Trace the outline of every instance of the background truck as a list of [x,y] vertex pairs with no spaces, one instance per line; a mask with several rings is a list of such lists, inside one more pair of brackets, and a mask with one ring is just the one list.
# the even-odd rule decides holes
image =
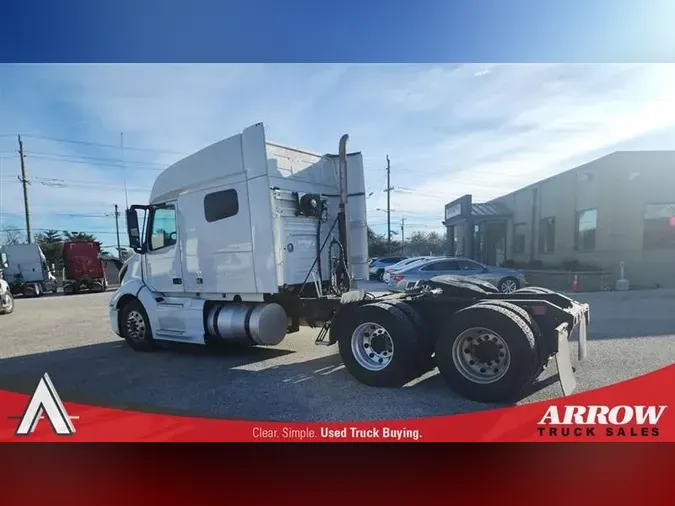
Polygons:
[[4,271],[8,266],[7,255],[3,250],[0,254],[0,315],[12,313],[14,308],[14,300],[8,283],[4,278]]
[[107,280],[99,243],[95,241],[65,241],[63,244],[63,261],[64,265],[63,274],[63,288],[64,294],[70,294],[77,293],[83,290],[90,291],[105,291],[107,288]]
[[7,267],[4,272],[5,280],[9,283],[11,294],[22,294],[26,296],[40,296],[46,293],[57,293],[58,287],[56,278],[52,272],[53,266],[48,266],[46,259],[38,244],[26,244],[6,245],[1,248],[7,257]]
[[506,295],[487,282],[444,277],[418,281],[403,293],[377,296],[358,287],[368,277],[365,185],[362,154],[346,152],[347,134],[341,138],[337,155],[319,155],[267,142],[262,123],[192,154],[164,170],[155,181],[148,204],[131,206],[126,213],[129,242],[135,253],[121,271],[121,284],[109,303],[111,328],[137,351],[151,351],[159,340],[205,345],[216,341],[248,346],[274,346],[303,326],[319,329],[315,344],[336,345],[347,371],[364,384],[383,387],[400,386],[437,366],[445,379],[460,394],[478,401],[511,401],[531,385],[552,357],[557,361],[563,395],[572,392],[576,385],[569,352],[569,336],[578,327],[580,359],[586,355],[586,325],[589,321],[589,307],[546,289],[526,288]]

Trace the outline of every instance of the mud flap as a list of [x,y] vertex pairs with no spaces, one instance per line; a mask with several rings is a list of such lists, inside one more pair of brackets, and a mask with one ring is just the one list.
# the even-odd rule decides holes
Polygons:
[[570,356],[570,348],[567,331],[558,331],[558,350],[555,356],[559,377],[559,382],[562,389],[563,396],[568,396],[576,389],[576,380]]

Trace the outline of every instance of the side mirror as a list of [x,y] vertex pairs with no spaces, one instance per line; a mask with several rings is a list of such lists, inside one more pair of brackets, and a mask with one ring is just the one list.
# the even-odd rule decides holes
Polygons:
[[141,236],[141,231],[139,227],[138,215],[135,208],[133,207],[126,211],[126,215],[127,229],[130,247],[137,253],[141,254],[145,252],[144,247],[143,240]]

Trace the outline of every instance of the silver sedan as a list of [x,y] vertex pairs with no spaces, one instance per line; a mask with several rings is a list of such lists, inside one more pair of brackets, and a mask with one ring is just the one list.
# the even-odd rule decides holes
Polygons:
[[487,266],[474,261],[462,258],[443,258],[416,263],[408,267],[393,273],[388,282],[388,290],[395,292],[405,291],[407,287],[418,281],[429,280],[437,276],[448,275],[474,278],[491,283],[504,293],[510,293],[528,284],[524,275],[521,271],[497,267]]

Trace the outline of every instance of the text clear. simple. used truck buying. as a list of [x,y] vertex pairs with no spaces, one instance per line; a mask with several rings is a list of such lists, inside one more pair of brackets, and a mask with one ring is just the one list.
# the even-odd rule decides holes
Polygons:
[[121,285],[110,301],[111,328],[137,350],[152,350],[157,340],[202,344],[221,341],[249,345],[275,346],[303,325],[319,329],[316,344],[336,345],[348,372],[368,386],[400,386],[437,366],[452,388],[465,397],[479,401],[511,401],[531,385],[551,358],[556,359],[563,394],[570,394],[576,386],[568,342],[574,328],[579,330],[579,359],[584,359],[589,308],[563,295],[539,288],[528,288],[504,295],[489,283],[444,277],[417,282],[404,293],[377,296],[358,289],[359,282],[368,279],[365,182],[361,153],[346,153],[347,135],[340,140],[338,155],[318,155],[266,142],[263,124],[258,124],[183,159],[163,171],[154,183],[149,204],[133,206],[126,212],[129,241],[135,252],[120,271]]

